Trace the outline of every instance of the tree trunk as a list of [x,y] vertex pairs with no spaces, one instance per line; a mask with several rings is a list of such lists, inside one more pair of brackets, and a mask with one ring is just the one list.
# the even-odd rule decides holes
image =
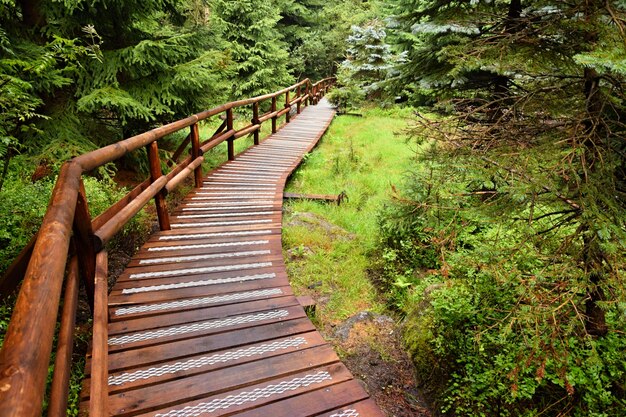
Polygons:
[[[593,226],[587,226],[585,232],[583,250],[584,269],[589,281],[589,285],[587,289],[586,314],[585,326],[588,333],[597,336],[604,336],[609,332],[606,323],[605,311],[597,304],[605,300],[602,284],[604,280],[605,270],[603,253],[596,240]],[[605,143],[605,133],[600,122],[604,99],[600,86],[600,76],[594,68],[585,68],[583,73],[584,79],[584,92],[586,117],[583,123],[585,129],[584,133],[585,157],[588,171],[592,172],[598,169],[601,157],[598,153],[598,149]],[[588,23],[592,29],[586,34],[586,41],[592,45],[598,41],[598,35],[593,24],[596,12],[602,4],[597,1],[591,0],[585,4],[585,15]]]
[[[489,117],[490,122],[495,123],[503,116],[503,108],[508,105],[509,87],[510,78],[503,75],[495,75],[493,83],[494,88],[493,101]],[[522,7],[521,0],[510,0],[508,12],[504,26],[504,33],[509,34],[516,33],[519,29],[519,18],[521,17]]]
[[10,160],[12,156],[12,152],[11,149],[8,149],[4,159],[3,167],[2,172],[0,175],[0,191],[1,191],[5,180],[8,173],[8,171]]

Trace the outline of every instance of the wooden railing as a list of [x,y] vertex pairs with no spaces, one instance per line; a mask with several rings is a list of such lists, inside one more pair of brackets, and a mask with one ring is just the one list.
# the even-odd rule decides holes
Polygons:
[[[41,415],[58,314],[60,322],[48,412],[48,416],[63,416],[66,412],[74,331],[80,278],[84,283],[93,314],[93,325],[90,416],[107,416],[106,402],[107,392],[107,260],[106,245],[150,200],[154,198],[160,228],[167,231],[170,227],[166,199],[167,194],[193,173],[196,187],[202,186],[204,153],[226,140],[229,160],[234,158],[234,140],[252,133],[256,145],[262,123],[271,119],[272,133],[278,130],[278,118],[284,115],[288,124],[292,108],[299,114],[303,105],[317,102],[332,85],[333,79],[329,78],[313,84],[307,79],[277,92],[249,99],[228,103],[121,141],[70,160],[62,166],[38,235],[17,259],[4,277],[5,289],[22,282],[0,355],[0,416],[33,417]],[[90,216],[82,176],[133,151],[146,147],[151,176],[93,220]],[[184,141],[172,155],[169,172],[163,174],[158,147],[159,139],[187,128],[191,129]],[[200,138],[198,122],[223,114],[224,121],[214,134],[205,141]],[[249,125],[236,129],[233,124],[233,111],[244,106],[252,106],[252,119]],[[259,114],[262,103],[270,100],[269,112]],[[177,163],[190,142],[191,154]]]

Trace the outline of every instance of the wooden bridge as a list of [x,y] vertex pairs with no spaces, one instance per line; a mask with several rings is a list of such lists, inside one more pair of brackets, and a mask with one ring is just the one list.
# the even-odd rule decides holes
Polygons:
[[[83,279],[93,311],[93,336],[81,401],[81,413],[93,416],[201,416],[291,417],[306,416],[347,417],[383,415],[310,322],[289,285],[282,256],[281,235],[283,190],[288,177],[324,134],[335,112],[322,97],[333,81],[329,78],[314,85],[306,80],[276,93],[226,104],[71,160],[63,167],[38,237],[16,262],[7,276],[15,276],[29,264],[0,356],[0,416],[40,416],[58,314],[60,318],[54,373],[49,396],[48,416],[63,416],[66,410],[79,278]],[[151,177],[101,215],[91,220],[80,176],[143,146],[147,147]],[[152,198],[156,204],[160,227],[132,259],[108,295],[106,243]],[[172,156],[171,171],[162,173],[157,140],[188,127],[191,132]],[[203,153],[227,140],[229,160],[204,177],[202,171]],[[166,195],[193,172],[195,187],[172,213],[167,210]],[[197,122],[224,113],[222,125],[209,139],[201,140]],[[252,124],[236,130],[232,111],[247,106],[252,107]],[[233,140],[251,134],[256,145],[235,156]],[[262,122],[271,120],[273,134],[261,142],[259,133]],[[175,162],[189,146],[191,155],[179,163]],[[279,130],[280,116],[285,116],[286,126]],[[277,100],[284,99],[284,106],[278,110]],[[260,116],[264,101],[268,111]]]

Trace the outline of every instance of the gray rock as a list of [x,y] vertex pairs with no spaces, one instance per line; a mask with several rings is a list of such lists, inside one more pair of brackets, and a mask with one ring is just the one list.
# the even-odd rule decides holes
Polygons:
[[335,332],[336,337],[343,341],[347,340],[354,325],[358,323],[365,322],[373,321],[377,324],[394,323],[394,321],[391,317],[383,315],[376,314],[368,311],[362,311],[351,317],[341,324]]

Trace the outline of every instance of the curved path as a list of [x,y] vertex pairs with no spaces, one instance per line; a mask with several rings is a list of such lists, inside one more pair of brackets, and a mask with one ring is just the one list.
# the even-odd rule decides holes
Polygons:
[[[323,100],[317,105],[308,107],[288,125],[257,146],[251,148],[207,175],[203,187],[192,191],[171,217],[172,230],[155,233],[133,258],[109,295],[109,414],[122,416],[224,416],[293,417],[308,416],[347,417],[383,415],[310,322],[289,286],[281,249],[282,194],[287,178],[324,134],[334,115],[333,109]],[[88,404],[88,379],[83,392],[83,405]]]

